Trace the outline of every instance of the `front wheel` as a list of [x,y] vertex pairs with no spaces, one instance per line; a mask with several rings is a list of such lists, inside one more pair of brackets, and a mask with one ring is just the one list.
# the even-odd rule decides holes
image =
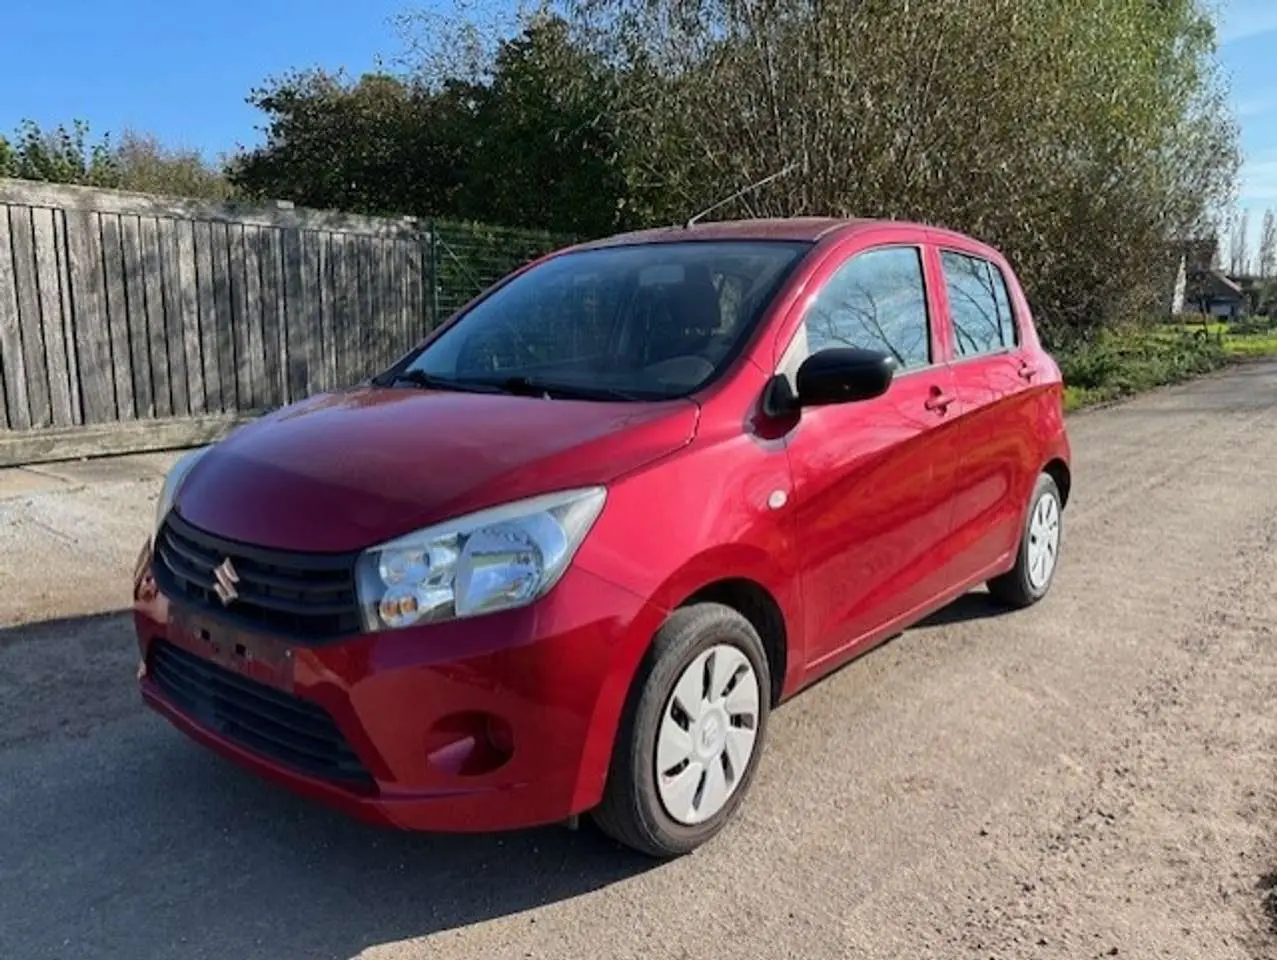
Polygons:
[[718,834],[740,805],[753,778],[764,741],[769,710],[770,673],[761,640],[750,622],[730,607],[705,602],[675,611],[658,633],[638,677],[621,726],[602,803],[591,815],[601,829],[616,840],[654,857],[671,857],[685,854]]
[[1010,606],[1020,608],[1029,606],[1041,600],[1049,590],[1057,567],[1062,539],[1062,499],[1056,482],[1049,474],[1043,473],[1038,478],[1030,500],[1015,566],[1009,572],[989,581],[988,588],[994,598]]

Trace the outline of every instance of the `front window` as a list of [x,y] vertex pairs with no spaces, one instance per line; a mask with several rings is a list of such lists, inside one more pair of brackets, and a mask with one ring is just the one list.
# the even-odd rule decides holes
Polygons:
[[454,389],[496,390],[541,396],[612,400],[659,400],[687,395],[714,380],[738,354],[788,272],[809,248],[807,244],[752,241],[688,241],[612,247],[566,253],[533,268],[484,298],[389,377],[393,382]]
[[902,371],[924,367],[931,363],[929,318],[921,252],[917,247],[886,247],[859,253],[839,268],[817,295],[804,318],[808,350],[812,352],[831,347],[850,347],[878,350],[891,354]]

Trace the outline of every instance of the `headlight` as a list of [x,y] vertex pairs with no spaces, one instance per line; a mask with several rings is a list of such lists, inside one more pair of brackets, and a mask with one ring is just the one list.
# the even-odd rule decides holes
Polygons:
[[357,562],[357,586],[366,630],[374,631],[473,616],[526,605],[548,592],[564,573],[607,499],[605,488],[597,487],[542,496],[497,507],[430,527],[366,551]]
[[155,528],[157,532],[171,508],[181,486],[191,469],[211,447],[203,447],[188,453],[175,462],[166,476],[156,507]]

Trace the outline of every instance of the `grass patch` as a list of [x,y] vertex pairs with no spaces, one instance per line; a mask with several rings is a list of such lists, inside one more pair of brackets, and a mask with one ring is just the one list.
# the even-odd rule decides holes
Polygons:
[[1066,386],[1064,400],[1066,412],[1132,395],[1159,386],[1185,381],[1223,366],[1229,360],[1220,336],[1200,327],[1164,326],[1132,326],[1103,331],[1094,339],[1060,351],[1057,355]]
[[1129,396],[1159,386],[1181,382],[1214,370],[1233,360],[1277,355],[1277,318],[1259,317],[1230,324],[1225,322],[1135,325],[1104,331],[1096,339],[1059,350],[1057,356],[1065,381],[1064,405],[1067,412]]
[[1225,353],[1231,357],[1246,358],[1277,355],[1277,318],[1250,318],[1244,321],[1233,325],[1224,332],[1223,339]]

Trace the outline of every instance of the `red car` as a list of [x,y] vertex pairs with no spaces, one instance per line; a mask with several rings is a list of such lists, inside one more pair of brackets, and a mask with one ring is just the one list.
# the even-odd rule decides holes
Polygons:
[[371,821],[422,831],[494,830],[569,820],[586,811],[614,838],[657,857],[684,854],[718,832],[742,802],[761,758],[770,709],[810,683],[983,582],[1000,602],[1021,607],[1041,599],[1052,583],[1071,480],[1059,369],[1040,344],[1021,286],[999,252],[957,233],[896,222],[799,219],[709,224],[628,234],[559,251],[503,279],[382,374],[354,388],[311,398],[262,418],[176,464],[167,479],[134,585],[143,699],[191,737],[270,779]]

